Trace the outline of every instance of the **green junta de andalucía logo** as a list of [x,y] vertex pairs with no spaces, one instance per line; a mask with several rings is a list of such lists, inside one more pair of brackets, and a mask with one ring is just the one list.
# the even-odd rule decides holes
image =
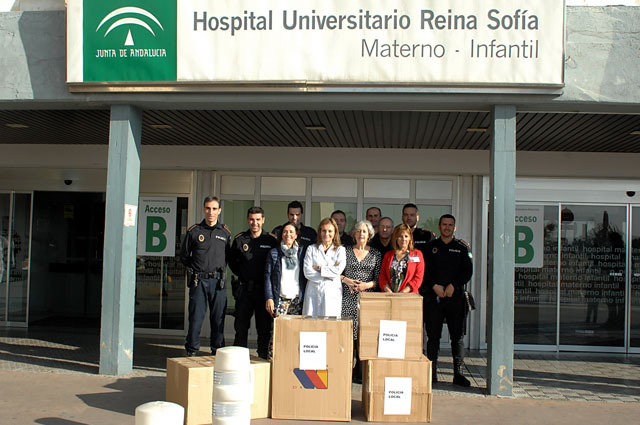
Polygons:
[[120,0],[105,2],[100,2],[93,0],[83,0],[83,62],[84,82],[103,81],[108,82],[163,81],[176,81],[177,41],[176,19],[177,0]]

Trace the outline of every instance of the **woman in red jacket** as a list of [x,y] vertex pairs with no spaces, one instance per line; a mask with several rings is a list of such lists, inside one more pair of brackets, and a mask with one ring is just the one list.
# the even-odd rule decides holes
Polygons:
[[386,253],[382,261],[378,284],[383,292],[406,293],[417,293],[422,282],[425,270],[425,265],[422,253],[414,247],[412,232],[408,226],[404,224],[400,224],[393,230],[392,241],[394,250]]

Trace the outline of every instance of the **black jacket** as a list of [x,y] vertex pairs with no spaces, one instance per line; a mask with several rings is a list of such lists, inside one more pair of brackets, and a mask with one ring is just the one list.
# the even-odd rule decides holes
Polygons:
[[471,257],[466,243],[455,238],[447,244],[446,244],[439,238],[427,244],[424,257],[425,261],[425,276],[420,291],[423,297],[433,299],[438,298],[432,288],[436,284],[446,287],[451,283],[454,287],[453,297],[463,296],[463,292],[466,284],[470,279],[472,275],[473,269]]
[[219,222],[210,228],[204,221],[191,227],[187,232],[187,234],[181,246],[180,255],[181,262],[187,267],[198,273],[204,273],[222,271],[226,268],[227,259],[230,247],[231,235],[225,226]]
[[[265,299],[273,299],[276,307],[278,306],[280,298],[280,293],[282,270],[282,259],[284,254],[279,246],[270,251],[266,261],[264,277],[264,287]],[[298,280],[299,284],[299,299],[302,304],[304,298],[304,293],[306,286],[307,280],[304,274],[304,259],[306,251],[306,246],[300,246],[297,253],[298,258],[299,274]]]

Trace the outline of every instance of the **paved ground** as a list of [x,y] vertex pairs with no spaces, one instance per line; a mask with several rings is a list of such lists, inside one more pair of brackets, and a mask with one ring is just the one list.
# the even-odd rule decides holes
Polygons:
[[[0,330],[0,425],[25,424],[62,425],[91,424],[133,424],[133,410],[143,402],[164,399],[165,365],[167,357],[183,356],[182,338],[147,336],[135,337],[133,372],[123,377],[97,376],[99,354],[97,330],[31,328],[27,330]],[[469,390],[451,386],[451,358],[446,351],[440,361],[439,383],[434,386],[434,423],[454,422],[461,423],[520,423],[543,424],[565,422],[568,417],[572,423],[624,424],[637,423],[640,416],[640,356],[582,354],[517,353],[514,362],[514,397],[507,399],[486,396],[484,375],[486,368],[485,352],[469,352],[467,363],[468,375],[474,384]],[[361,422],[360,386],[353,385],[354,422]],[[258,420],[253,424],[271,424],[275,420]]]

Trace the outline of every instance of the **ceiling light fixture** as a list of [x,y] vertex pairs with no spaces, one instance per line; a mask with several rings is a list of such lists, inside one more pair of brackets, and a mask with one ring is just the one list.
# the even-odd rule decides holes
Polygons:
[[307,130],[314,131],[325,131],[326,129],[326,127],[322,125],[305,125],[305,127]]
[[467,132],[487,132],[488,130],[489,129],[485,127],[481,127],[473,128],[471,127],[466,129]]
[[20,129],[29,128],[29,126],[25,124],[17,123],[7,123],[6,126],[10,128]]
[[171,129],[172,127],[171,125],[165,124],[151,124],[151,127],[157,129]]
[[633,131],[629,134],[632,135],[640,135],[640,130],[635,130],[637,131]]

